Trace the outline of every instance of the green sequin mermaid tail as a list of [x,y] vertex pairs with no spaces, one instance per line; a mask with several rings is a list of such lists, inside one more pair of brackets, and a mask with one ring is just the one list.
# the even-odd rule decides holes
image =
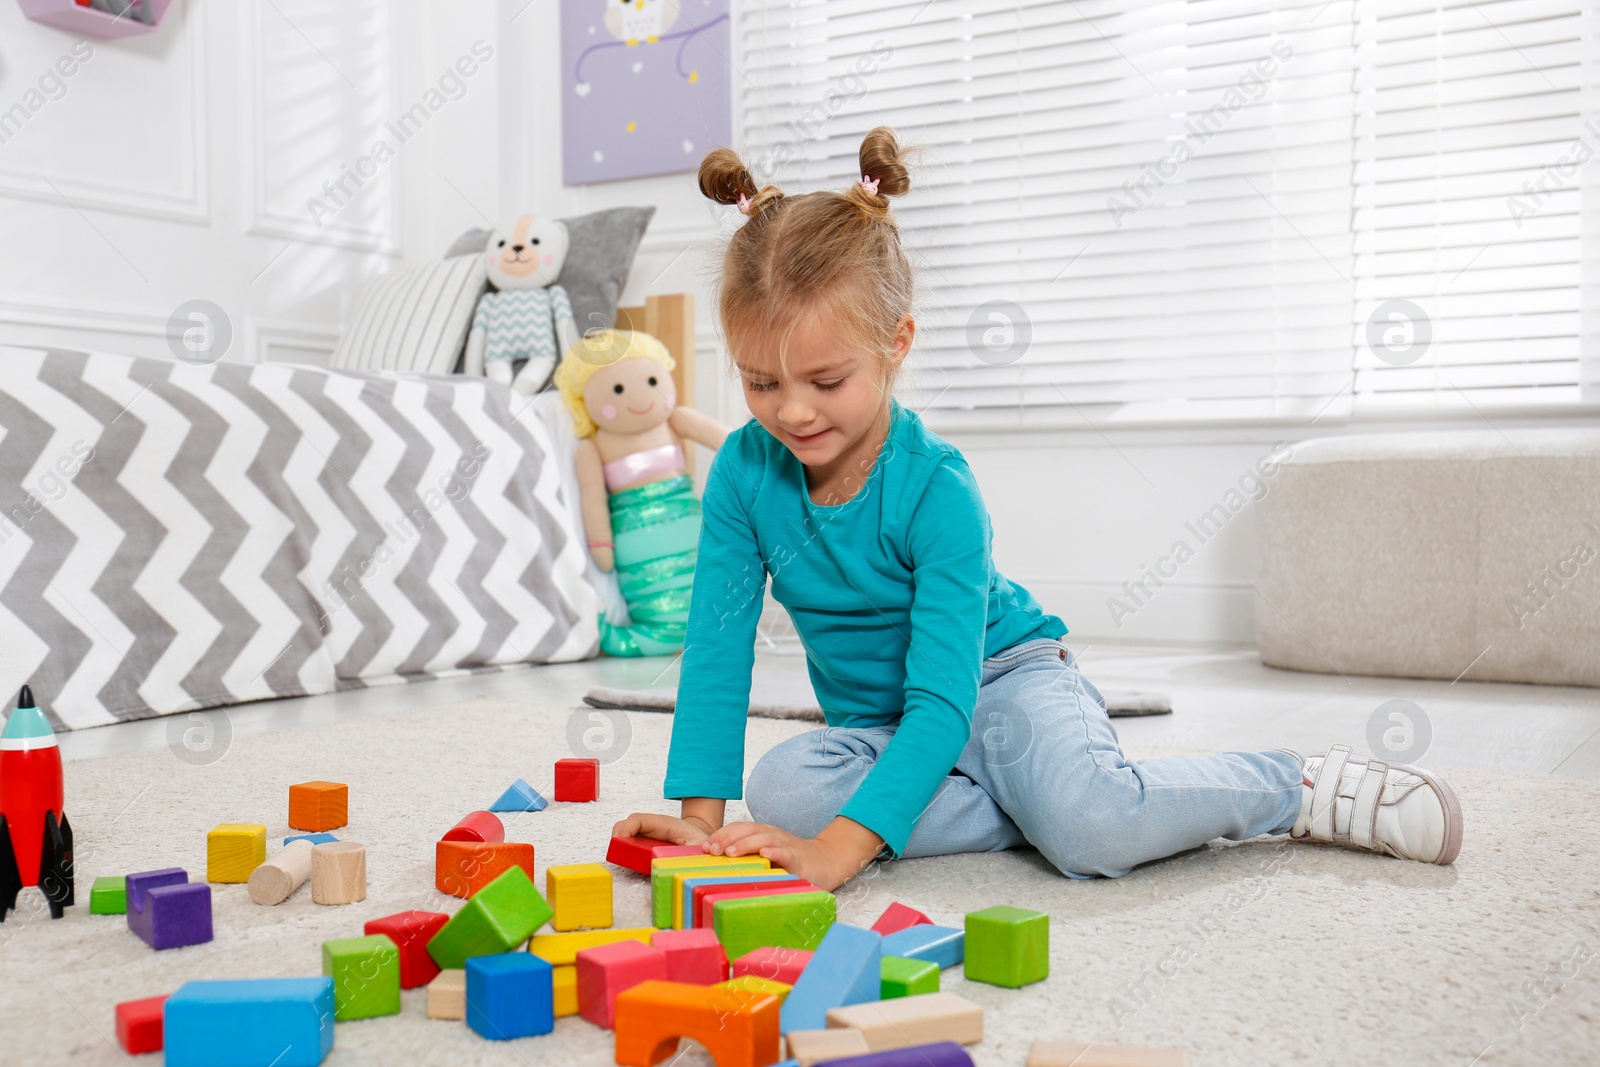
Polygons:
[[633,625],[622,627],[611,625],[602,614],[599,622],[601,651],[613,656],[639,656],[678,653],[685,640],[701,519],[701,506],[688,475],[679,476],[613,493],[609,496],[617,576]]

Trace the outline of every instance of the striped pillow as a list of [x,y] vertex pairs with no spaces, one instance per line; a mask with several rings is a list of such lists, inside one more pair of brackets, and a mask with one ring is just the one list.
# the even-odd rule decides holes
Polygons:
[[481,256],[465,256],[412,269],[392,272],[373,279],[362,288],[351,321],[332,356],[330,365],[337,370],[389,370],[429,374],[447,374],[453,372],[478,299],[486,285],[486,259]]

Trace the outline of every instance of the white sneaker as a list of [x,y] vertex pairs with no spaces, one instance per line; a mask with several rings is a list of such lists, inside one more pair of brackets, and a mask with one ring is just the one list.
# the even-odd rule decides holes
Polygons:
[[1292,839],[1317,841],[1441,865],[1451,864],[1460,850],[1463,824],[1459,801],[1452,787],[1432,773],[1421,768],[1352,755],[1351,747],[1340,745],[1325,753],[1304,758],[1290,749],[1281,749],[1301,760],[1303,783],[1301,812],[1290,833]]

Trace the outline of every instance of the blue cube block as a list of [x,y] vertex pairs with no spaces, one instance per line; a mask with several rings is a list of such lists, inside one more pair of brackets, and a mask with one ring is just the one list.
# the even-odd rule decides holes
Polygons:
[[881,996],[881,966],[883,937],[876,932],[836,922],[827,932],[782,1005],[780,1012],[780,1032],[825,1029],[827,1010],[837,1007],[880,1000]]
[[885,936],[883,940],[883,955],[936,963],[941,969],[964,963],[965,929],[920,924]]
[[528,952],[512,952],[503,954],[469,957],[465,963],[466,997],[466,1021],[475,1032],[490,1040],[504,1040],[549,1033],[554,1029],[553,992],[553,967],[549,962]]
[[293,835],[283,838],[285,846],[296,840],[309,840],[313,845],[338,842],[338,838],[332,834],[323,832]]
[[329,977],[188,981],[168,998],[163,1009],[163,1037],[166,1067],[318,1067],[334,1044],[334,1005],[333,982]]

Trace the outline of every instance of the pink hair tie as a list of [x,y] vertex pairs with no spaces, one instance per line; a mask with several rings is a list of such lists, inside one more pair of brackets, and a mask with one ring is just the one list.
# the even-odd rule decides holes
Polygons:
[[740,192],[736,205],[741,214],[750,215],[752,200],[744,194]]
[[861,181],[862,186],[870,193],[875,196],[878,194],[879,179],[870,179],[865,173]]

